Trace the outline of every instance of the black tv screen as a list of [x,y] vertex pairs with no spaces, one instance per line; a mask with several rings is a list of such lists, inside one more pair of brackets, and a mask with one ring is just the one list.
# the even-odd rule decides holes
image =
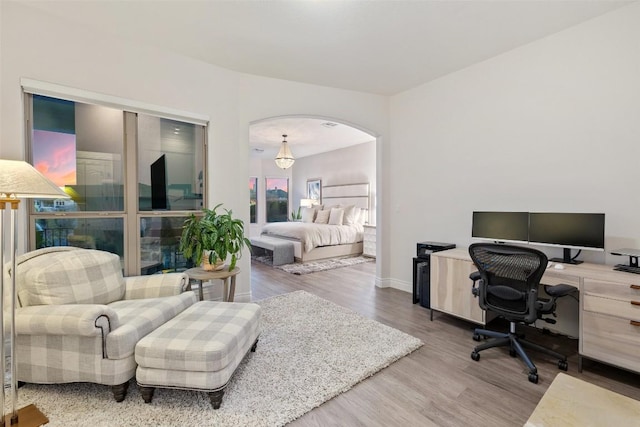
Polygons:
[[150,165],[151,182],[151,199],[152,209],[167,209],[167,191],[166,168],[166,164],[165,155],[163,155]]
[[472,227],[472,237],[497,241],[524,242],[528,242],[528,220],[529,222],[528,212],[513,212],[479,211],[473,212]]
[[601,213],[530,213],[529,239],[530,243],[544,244],[563,247],[567,248],[604,250],[605,238],[605,214]]

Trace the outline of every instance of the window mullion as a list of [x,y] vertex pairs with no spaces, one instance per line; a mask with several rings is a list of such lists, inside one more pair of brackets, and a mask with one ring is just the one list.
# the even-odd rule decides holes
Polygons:
[[140,229],[140,223],[138,203],[138,187],[137,182],[138,178],[137,163],[137,114],[129,112],[124,112],[125,154],[125,216],[126,220],[125,229],[125,275],[137,275],[140,271],[140,260],[138,248],[140,247],[140,232],[133,232]]

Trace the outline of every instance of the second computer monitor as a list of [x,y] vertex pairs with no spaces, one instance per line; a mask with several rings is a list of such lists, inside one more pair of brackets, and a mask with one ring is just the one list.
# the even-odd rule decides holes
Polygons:
[[557,246],[565,248],[597,250],[604,250],[605,238],[605,214],[601,213],[532,213],[529,214],[529,239],[530,243]]

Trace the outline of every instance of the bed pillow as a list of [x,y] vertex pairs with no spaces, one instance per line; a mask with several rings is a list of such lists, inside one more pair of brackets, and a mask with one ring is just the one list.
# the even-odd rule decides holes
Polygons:
[[302,222],[307,223],[313,223],[316,215],[316,209],[312,207],[303,207],[302,210],[301,214]]
[[330,210],[319,210],[321,211],[317,211],[314,223],[321,224],[327,224],[329,219],[330,214]]
[[353,223],[356,224],[360,224],[360,219],[362,216],[362,208],[356,208],[355,211],[355,219]]
[[361,208],[359,218],[358,216],[357,222],[358,224],[363,225],[365,224],[367,220],[368,210],[364,209]]
[[355,205],[350,205],[343,208],[344,209],[343,224],[346,225],[352,225],[356,224],[357,219],[356,214],[357,213]]
[[343,223],[344,212],[345,212],[343,208],[333,208],[329,211],[330,213],[328,224],[331,225],[342,225]]

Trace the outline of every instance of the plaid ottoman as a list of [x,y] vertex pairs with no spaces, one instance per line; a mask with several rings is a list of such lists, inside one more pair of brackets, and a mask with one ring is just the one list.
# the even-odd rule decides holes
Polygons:
[[255,351],[260,331],[260,320],[261,308],[258,304],[204,301],[196,303],[140,340],[135,347],[135,360],[138,365],[136,372],[136,379],[145,402],[150,404],[155,388],[165,388],[195,390],[208,392],[214,410],[220,407],[225,388],[236,369],[249,350]]

